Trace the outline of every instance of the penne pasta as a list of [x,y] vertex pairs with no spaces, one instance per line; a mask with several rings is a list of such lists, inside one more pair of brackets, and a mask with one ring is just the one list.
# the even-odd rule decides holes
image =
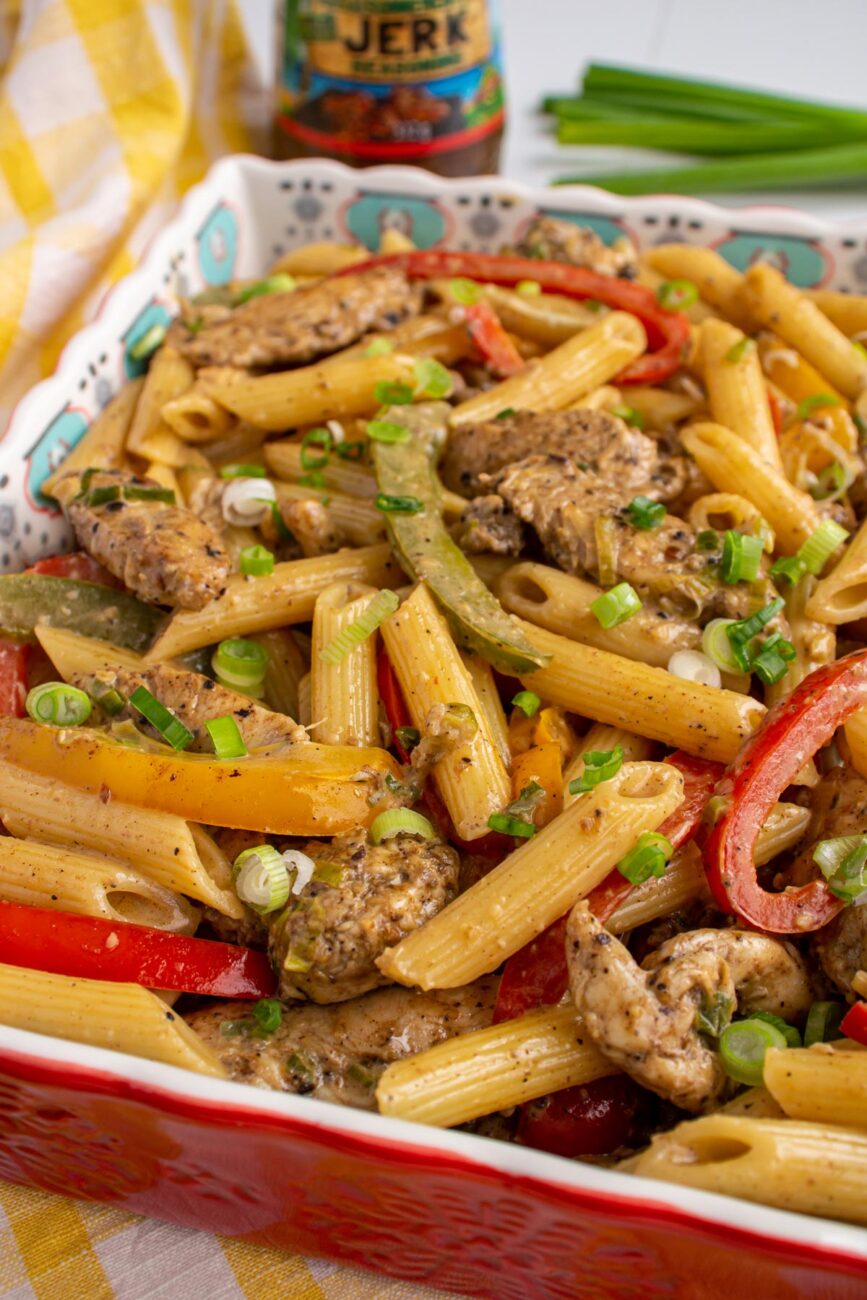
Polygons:
[[759,456],[747,444],[728,429],[716,423],[704,422],[691,425],[681,431],[681,440],[713,485],[721,492],[738,494],[747,498],[768,522],[773,530],[778,544],[783,551],[793,554],[812,534],[822,521],[815,503],[805,492],[793,486],[776,467]]
[[718,319],[709,319],[701,327],[699,341],[700,367],[707,391],[711,418],[717,423],[733,431],[746,442],[766,461],[778,470],[783,467],[764,380],[755,346],[740,330]]
[[290,250],[279,258],[269,269],[269,275],[284,273],[295,276],[314,277],[327,276],[368,259],[371,253],[361,244],[342,244],[326,241],[305,244]]
[[590,1042],[573,1007],[565,1006],[534,1011],[491,1027],[455,1037],[428,1050],[389,1065],[381,1077],[376,1093],[380,1113],[441,1127],[454,1126],[564,1088],[571,1087],[616,1072],[613,1066]]
[[[126,447],[130,452],[142,455],[150,437],[165,428],[161,410],[166,404],[187,391],[194,382],[195,374],[191,364],[175,349],[169,346],[163,346],[154,355],[150,363],[128,432]],[[161,460],[160,456],[151,456],[152,459]]]
[[[321,474],[324,488],[362,499],[375,497],[377,490],[376,480],[369,467],[331,456],[327,464],[316,472]],[[283,440],[266,444],[264,450],[265,464],[279,478],[292,481],[301,480],[309,471],[302,465],[302,444],[296,441]]]
[[77,674],[97,673],[116,668],[137,669],[141,667],[142,655],[104,640],[87,637],[67,629],[40,625],[33,630],[36,638],[62,679],[66,681]]
[[277,629],[257,634],[249,638],[264,648],[268,656],[264,688],[264,700],[269,708],[293,718],[298,718],[299,698],[298,694],[299,682],[308,670],[307,659],[290,629]]
[[413,723],[424,735],[432,715],[451,705],[467,706],[477,729],[464,743],[455,745],[433,768],[434,779],[459,836],[470,841],[487,834],[489,816],[502,811],[512,798],[509,778],[469,673],[451,635],[448,624],[424,584],[419,584],[397,612],[381,627],[382,638],[401,687]]
[[867,330],[867,296],[860,294],[853,294],[821,289],[806,290],[807,295],[830,321],[844,334],[851,338]]
[[694,843],[688,843],[676,851],[661,877],[652,877],[634,888],[626,899],[607,920],[606,927],[612,934],[621,935],[636,927],[675,913],[700,898],[709,897],[706,875],[700,852]]
[[489,731],[497,751],[505,767],[509,766],[511,759],[507,721],[491,665],[478,655],[461,652],[462,661],[469,675]]
[[623,761],[628,762],[641,762],[651,758],[655,747],[650,740],[619,728],[595,722],[581,740],[576,752],[563,774],[563,793],[564,807],[569,807],[581,795],[574,795],[569,792],[570,783],[583,775],[585,766],[584,757],[589,752],[610,752],[619,746],[623,752]]
[[68,452],[59,468],[41,484],[44,495],[63,501],[67,495],[56,496],[55,489],[60,479],[69,472],[83,470],[89,467],[112,469],[121,467],[124,462],[126,437],[145,382],[141,378],[127,382],[95,418],[76,446]]
[[806,612],[817,586],[816,578],[807,575],[786,593],[786,616],[789,626],[789,638],[795,651],[795,657],[788,666],[785,674],[778,682],[766,689],[766,701],[770,707],[792,692],[807,675],[822,665],[833,661],[836,656],[836,631],[828,622],[810,617]]
[[621,312],[612,312],[597,323],[566,341],[539,360],[528,364],[522,371],[456,407],[450,417],[454,427],[492,419],[503,409],[546,411],[561,409],[611,379],[643,352],[646,346],[646,333],[636,318]]
[[237,422],[231,414],[204,391],[198,382],[194,382],[187,391],[165,403],[161,409],[161,416],[166,425],[184,441],[194,443],[210,443],[227,435]]
[[742,742],[758,727],[765,713],[764,706],[747,696],[679,678],[658,667],[637,663],[519,621],[520,625],[540,651],[552,656],[550,664],[521,679],[540,696],[571,711],[696,754],[726,762],[733,761]]
[[643,251],[642,262],[657,272],[667,280],[685,279],[695,284],[701,298],[724,317],[742,329],[748,330],[752,323],[743,298],[743,276],[712,249],[688,244],[666,243]]
[[396,585],[404,580],[387,543],[356,550],[345,550],[329,555],[276,564],[272,573],[251,579],[238,575],[230,577],[225,592],[199,611],[177,611],[144,659],[145,664],[163,662],[176,656],[229,637],[243,636],[311,620],[317,595],[334,581],[359,581],[375,586]]
[[652,831],[679,806],[683,796],[683,777],[673,766],[664,764],[626,763],[615,776],[584,795],[442,911],[379,958],[378,966],[391,980],[425,989],[457,987],[493,970],[571,908],[608,874],[644,831]]
[[761,533],[765,540],[764,550],[769,553],[773,552],[775,538],[772,530],[755,505],[744,497],[735,493],[720,492],[705,495],[697,499],[689,508],[688,521],[696,533],[707,530],[712,530],[723,533],[728,530]]
[[330,492],[324,496],[316,490],[309,487],[291,483],[277,482],[275,486],[278,502],[293,501],[321,501],[327,507],[330,518],[343,539],[355,546],[372,546],[384,539],[387,531],[383,514],[376,509],[372,501],[359,497]]
[[840,625],[864,617],[867,612],[867,522],[864,522],[826,576],[820,579],[806,602],[804,612],[808,618],[824,624]]
[[867,1126],[867,1053],[854,1050],[833,1050],[830,1044],[819,1044],[810,1048],[768,1052],[764,1069],[765,1086],[788,1116],[794,1119],[838,1125],[850,1125],[863,1129]]
[[694,417],[702,407],[695,397],[661,388],[630,385],[628,389],[628,405],[639,412],[647,429],[665,432],[685,420]]
[[520,336],[550,348],[566,341],[581,330],[591,327],[599,321],[599,313],[586,305],[562,295],[541,293],[531,296],[488,284],[483,290],[484,295],[494,308],[501,322],[506,329]]
[[0,964],[0,1021],[12,1027],[126,1053],[220,1078],[226,1075],[213,1052],[179,1015],[168,1013],[165,1001],[138,985],[66,977],[65,976]]
[[317,598],[313,616],[313,645],[311,661],[311,712],[319,744],[379,745],[379,698],[377,689],[376,662],[377,634],[368,635],[361,643],[354,646],[336,663],[322,659],[323,652],[364,614],[377,592],[375,588],[355,583],[335,583],[323,590]]

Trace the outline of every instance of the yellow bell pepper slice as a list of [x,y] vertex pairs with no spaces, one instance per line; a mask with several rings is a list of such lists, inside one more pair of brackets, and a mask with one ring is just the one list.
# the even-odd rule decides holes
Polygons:
[[145,751],[125,746],[89,729],[62,729],[4,716],[0,721],[0,757],[27,770],[62,781],[100,797],[174,814],[196,823],[275,834],[309,836],[331,836],[365,826],[393,802],[383,790],[383,778],[388,772],[398,781],[401,773],[392,757],[383,749],[302,744],[283,755],[253,755],[237,760],[216,760],[208,755]]

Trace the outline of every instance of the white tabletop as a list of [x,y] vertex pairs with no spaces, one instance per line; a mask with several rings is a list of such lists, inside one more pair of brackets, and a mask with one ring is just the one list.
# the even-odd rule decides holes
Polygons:
[[[867,0],[728,0],[717,6],[705,0],[518,0],[501,0],[504,25],[510,119],[502,171],[513,179],[547,185],[555,175],[578,172],[628,159],[648,166],[663,162],[660,156],[631,151],[557,146],[546,121],[535,110],[543,94],[576,89],[581,68],[592,59],[737,82],[760,88],[867,107],[865,55],[867,48]],[[849,219],[867,216],[867,174],[862,186],[833,190],[791,190],[733,196],[710,195],[714,201],[738,205],[762,202],[791,204],[825,216]],[[243,0],[241,7],[261,59],[271,68],[273,0]]]

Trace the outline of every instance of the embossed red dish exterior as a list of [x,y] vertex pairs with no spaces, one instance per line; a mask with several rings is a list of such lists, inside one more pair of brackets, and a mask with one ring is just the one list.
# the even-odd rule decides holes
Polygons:
[[[0,1027],[0,1179],[126,1207],[143,1214],[311,1255],[319,1255],[473,1296],[510,1300],[642,1300],[680,1296],[704,1300],[862,1300],[867,1294],[867,1233],[855,1228],[621,1174],[461,1133],[443,1132],[195,1075],[118,1054]],[[128,345],[171,313],[171,285],[188,294],[235,277],[256,276],[289,245],[317,239],[358,240],[374,248],[384,228],[402,229],[419,247],[446,246],[489,250],[514,241],[540,210],[592,226],[608,241],[625,233],[647,246],[664,230],[716,247],[741,270],[758,257],[776,260],[799,286],[862,289],[865,227],[835,227],[780,208],[725,211],[700,201],[664,196],[626,201],[583,186],[547,193],[488,178],[449,182],[404,168],[380,168],[361,173],[330,163],[269,164],[258,158],[227,158],[187,197],[177,218],[156,240],[140,268],[109,295],[97,320],[68,344],[56,375],[27,394],[0,446],[0,572],[16,570],[65,544],[65,526],[40,491],[43,480],[131,370]]]

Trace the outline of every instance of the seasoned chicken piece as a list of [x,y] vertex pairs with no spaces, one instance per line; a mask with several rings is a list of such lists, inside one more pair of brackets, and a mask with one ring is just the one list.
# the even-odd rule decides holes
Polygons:
[[[225,590],[230,562],[217,532],[189,510],[157,500],[124,498],[124,489],[133,494],[143,489],[159,489],[159,483],[124,470],[99,470],[89,474],[86,494],[79,497],[64,495],[67,513],[80,545],[143,601],[198,610]],[[117,497],[98,505],[87,504],[92,492],[117,489]],[[75,471],[62,479],[67,491],[80,492],[83,475]]]
[[365,1109],[375,1109],[375,1088],[386,1066],[456,1036],[489,1026],[498,982],[494,976],[461,988],[428,992],[395,987],[372,992],[360,998],[329,1007],[291,1005],[284,1007],[280,1026],[266,1037],[251,1031],[249,1002],[230,1002],[190,1014],[186,1020],[214,1051],[232,1079],[271,1089],[313,1096],[317,1099]]
[[637,273],[637,251],[628,237],[622,236],[611,246],[606,246],[593,230],[564,219],[539,217],[530,227],[517,248],[517,252],[528,257],[564,262],[593,270],[601,274],[634,278]]
[[383,951],[426,922],[450,902],[457,892],[459,861],[456,851],[440,841],[421,841],[403,834],[376,845],[369,844],[367,833],[362,829],[329,841],[309,841],[302,850],[320,865],[320,874],[329,878],[311,881],[270,924],[270,953],[280,976],[280,993],[284,999],[306,998],[319,1003],[342,1002],[389,982],[375,964]]
[[[250,749],[296,746],[310,740],[305,729],[286,715],[269,710],[247,696],[225,688],[200,673],[160,665],[149,669],[104,671],[93,674],[76,674],[69,680],[89,693],[100,692],[97,683],[114,688],[126,699],[141,685],[180,719],[194,737],[187,751],[213,753],[213,744],[205,728],[205,722],[227,715],[234,717],[246,745]],[[161,738],[131,705],[127,705],[122,712],[114,716],[114,721],[126,717],[133,719],[139,728],[156,739]]]
[[422,291],[394,267],[386,266],[361,273],[329,278],[304,289],[259,295],[231,312],[226,318],[206,324],[198,331],[179,334],[175,345],[195,366],[228,365],[242,368],[299,365],[349,346],[368,331],[387,331],[419,311]]
[[334,522],[326,506],[320,500],[312,498],[304,500],[283,500],[280,505],[280,512],[284,523],[297,541],[303,556],[308,557],[331,554],[340,549],[346,542]]
[[470,554],[489,553],[511,556],[519,556],[524,544],[524,532],[521,522],[516,515],[510,512],[500,496],[493,494],[474,498],[462,515],[458,539],[461,549]]
[[[654,478],[660,471],[657,447],[653,440],[616,417],[597,409],[542,413],[522,411],[503,419],[457,428],[451,434],[440,468],[441,475],[447,487],[469,498],[488,492],[500,471],[528,457],[547,454],[583,466],[626,492],[631,488],[654,497],[663,494],[667,478],[663,473],[656,483]],[[674,490],[681,490],[679,479]]]
[[695,1026],[698,1010],[720,1005],[748,1014],[761,1009],[788,1018],[807,1012],[813,998],[807,971],[795,950],[783,941],[752,932],[733,930],[699,930],[681,934],[660,946],[640,967],[625,947],[599,923],[584,901],[575,905],[568,920],[566,945],[571,996],[596,1047],[645,1087],[686,1110],[703,1111],[719,1097],[727,1079],[718,1056]]

